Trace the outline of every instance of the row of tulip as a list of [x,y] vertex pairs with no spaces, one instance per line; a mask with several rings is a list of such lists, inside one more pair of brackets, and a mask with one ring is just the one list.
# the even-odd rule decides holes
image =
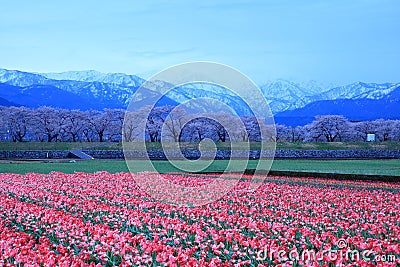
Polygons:
[[[268,177],[257,190],[251,192],[247,190],[251,179],[237,181],[234,189],[216,201],[203,206],[193,207],[174,206],[156,201],[134,182],[143,177],[150,179],[156,174],[148,173],[133,174],[127,173],[110,174],[102,171],[94,174],[84,173],[66,174],[54,172],[49,174],[0,174],[0,266],[183,266],[336,266],[395,266],[400,263],[400,183],[379,183],[356,181],[339,181],[324,179],[281,177]],[[344,252],[349,249],[360,251],[370,250],[375,254],[389,256],[386,261],[361,257],[354,259],[340,257],[330,258],[326,255],[319,259],[305,258],[292,259],[279,257],[279,251],[302,253],[309,250],[320,251],[334,250]],[[210,183],[218,178],[211,175],[197,175],[165,174],[164,179],[177,184],[196,187]],[[273,251],[270,257],[259,258],[260,251]],[[338,241],[345,241],[346,247],[339,246]],[[231,180],[244,178],[232,175]],[[164,190],[161,183],[156,190]]]

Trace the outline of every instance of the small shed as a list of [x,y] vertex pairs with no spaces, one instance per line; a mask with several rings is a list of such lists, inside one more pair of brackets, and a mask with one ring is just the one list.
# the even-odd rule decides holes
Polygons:
[[369,142],[375,142],[375,134],[367,134],[367,138],[366,141]]

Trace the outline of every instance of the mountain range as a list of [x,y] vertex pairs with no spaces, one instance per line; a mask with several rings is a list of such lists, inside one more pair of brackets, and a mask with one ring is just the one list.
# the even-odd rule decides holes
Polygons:
[[[158,105],[176,105],[194,98],[206,96],[231,107],[240,115],[245,115],[249,113],[249,109],[239,96],[228,92],[224,88],[203,84],[186,85],[175,89],[164,95],[163,86],[164,81],[158,81],[145,89],[139,94],[134,93],[146,81],[138,76],[119,73],[103,73],[95,71],[74,71],[59,73],[34,73],[12,70],[0,69],[0,105],[7,106],[25,106],[35,108],[43,105],[61,108],[86,110],[90,109],[119,108],[126,109],[133,95],[135,101],[143,105],[153,103],[155,99],[162,97]],[[328,85],[312,81],[301,83],[280,79],[259,86],[273,113],[277,123],[295,126],[303,125],[312,121],[316,115],[335,114],[342,115],[352,120],[368,120],[381,118],[388,119],[400,119],[400,83],[382,83],[384,84],[358,82],[341,86]],[[214,103],[206,101],[208,104],[197,106],[197,110],[208,111],[215,109]],[[253,99],[254,103],[259,103],[260,99]]]

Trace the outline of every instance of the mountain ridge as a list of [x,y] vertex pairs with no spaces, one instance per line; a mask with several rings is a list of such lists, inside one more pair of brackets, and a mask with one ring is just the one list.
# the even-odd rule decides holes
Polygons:
[[299,109],[283,111],[275,115],[275,123],[293,126],[304,125],[312,122],[317,115],[341,115],[352,121],[360,121],[382,119],[400,119],[400,83],[389,94],[382,97],[373,99],[365,97],[361,98],[327,100],[315,101]]
[[[31,107],[36,107],[40,105],[47,105],[68,108],[72,107],[80,109],[126,108],[135,92],[146,81],[138,76],[121,73],[102,73],[94,70],[84,71],[71,71],[59,73],[35,73],[12,70],[0,69],[0,96],[3,100],[4,105],[14,104]],[[339,105],[351,105],[351,101],[339,101],[346,100],[361,100],[356,103],[371,103],[363,100],[381,100],[397,102],[390,98],[395,98],[395,94],[391,94],[399,87],[400,83],[373,83],[357,82],[346,85],[332,87],[312,80],[307,82],[295,82],[283,79],[278,79],[259,86],[273,113],[278,118],[283,116],[294,117],[289,114],[300,114],[306,110],[311,114],[315,113],[309,105],[319,112],[327,112],[323,105],[328,106],[333,110]],[[209,86],[198,84],[181,87],[164,95],[163,86],[163,81],[152,83],[144,95],[140,96],[141,103],[152,103],[151,99],[155,100],[163,96],[162,103],[176,105],[191,99],[206,96],[226,104],[243,116],[247,111],[239,97],[232,94],[224,94],[222,89],[214,89]],[[213,108],[211,104],[199,108],[206,112]],[[254,103],[261,103],[262,99],[252,99]],[[338,101],[335,105],[328,101]],[[73,104],[63,104],[62,101],[69,103]]]

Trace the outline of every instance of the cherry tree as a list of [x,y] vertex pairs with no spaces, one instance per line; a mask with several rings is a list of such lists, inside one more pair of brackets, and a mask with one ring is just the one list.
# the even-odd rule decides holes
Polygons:
[[85,126],[85,113],[79,110],[63,110],[66,114],[66,118],[64,126],[64,131],[67,136],[67,138],[69,138],[74,142],[75,142],[79,141],[82,136],[83,130]]
[[292,139],[291,142],[300,142],[304,140],[305,136],[305,128],[301,126],[296,126],[298,127],[291,127],[291,135]]
[[[124,141],[127,142],[131,142],[135,140],[136,139],[140,138],[139,132],[140,124],[137,120],[141,117],[140,115],[140,111],[134,111],[136,112],[128,111],[125,113],[125,117],[122,130],[122,136]],[[142,139],[144,139],[144,136],[142,136]]]
[[[262,141],[260,140],[261,134],[261,129],[262,125],[259,124],[259,120],[257,120],[257,118],[253,116],[246,116],[242,117],[242,119],[243,122],[246,130],[246,132],[242,134],[243,139],[241,140],[244,141]],[[262,120],[260,120],[261,122],[262,124]]]
[[394,120],[387,120],[379,119],[374,121],[373,122],[373,123],[376,128],[376,137],[377,137],[379,141],[389,141],[393,129],[396,123],[396,121]]
[[[150,142],[160,142],[161,140],[161,133],[164,122],[169,113],[173,108],[172,106],[163,106],[159,107],[146,107],[142,110],[148,114],[146,124],[146,132],[150,139]],[[150,112],[148,112],[149,110],[150,108]]]
[[106,109],[105,111],[106,115],[110,118],[110,124],[107,133],[110,140],[115,140],[117,141],[122,140],[122,132],[125,114],[125,110],[121,109]]
[[110,112],[107,112],[107,110],[103,111],[104,112],[93,110],[91,110],[87,112],[87,122],[90,127],[85,130],[89,132],[91,129],[96,136],[97,134],[97,138],[99,142],[105,142],[106,132],[110,127],[112,121],[112,117],[110,116]]
[[45,141],[49,142],[56,141],[63,130],[67,117],[61,110],[45,106],[31,111],[33,115],[32,120],[33,130],[34,134],[39,141]]
[[[195,117],[194,119],[190,119],[183,127],[179,137],[179,141],[194,142],[200,142],[205,138],[208,131],[207,126],[206,126],[208,122],[206,121],[209,119],[202,117]],[[210,138],[210,136],[207,137]]]
[[390,134],[390,139],[393,141],[400,141],[400,120],[395,120],[392,126],[392,128]]
[[362,122],[358,122],[351,124],[351,128],[356,136],[358,136],[354,139],[359,140],[366,141],[367,139],[367,135],[370,134],[376,134],[377,132],[376,124],[372,121],[360,121]]
[[277,135],[276,141],[279,142],[300,142],[304,140],[305,136],[305,131],[304,127],[300,126],[295,127],[291,126],[279,125],[280,124],[276,125],[276,137]]
[[230,114],[222,112],[218,112],[220,113],[212,114],[207,114],[206,116],[211,119],[208,121],[209,125],[209,129],[210,127],[215,133],[218,139],[216,140],[219,142],[225,142],[230,141],[230,136],[228,131],[234,129],[232,128],[237,128],[232,124],[234,121],[234,117]]
[[6,134],[7,138],[11,138],[12,141],[17,142],[22,142],[27,134],[31,125],[31,110],[25,107],[4,107],[1,111],[1,116],[4,134]]
[[312,140],[317,141],[322,140],[328,142],[342,141],[343,137],[349,128],[349,124],[348,120],[344,117],[340,115],[325,115],[323,116],[316,116],[316,119],[306,128],[308,132],[308,138]]
[[180,107],[176,107],[170,111],[164,121],[164,128],[163,128],[165,132],[162,133],[163,139],[164,137],[169,138],[167,137],[171,138],[175,142],[179,142],[179,138],[181,134],[181,132],[187,119],[186,110]]

